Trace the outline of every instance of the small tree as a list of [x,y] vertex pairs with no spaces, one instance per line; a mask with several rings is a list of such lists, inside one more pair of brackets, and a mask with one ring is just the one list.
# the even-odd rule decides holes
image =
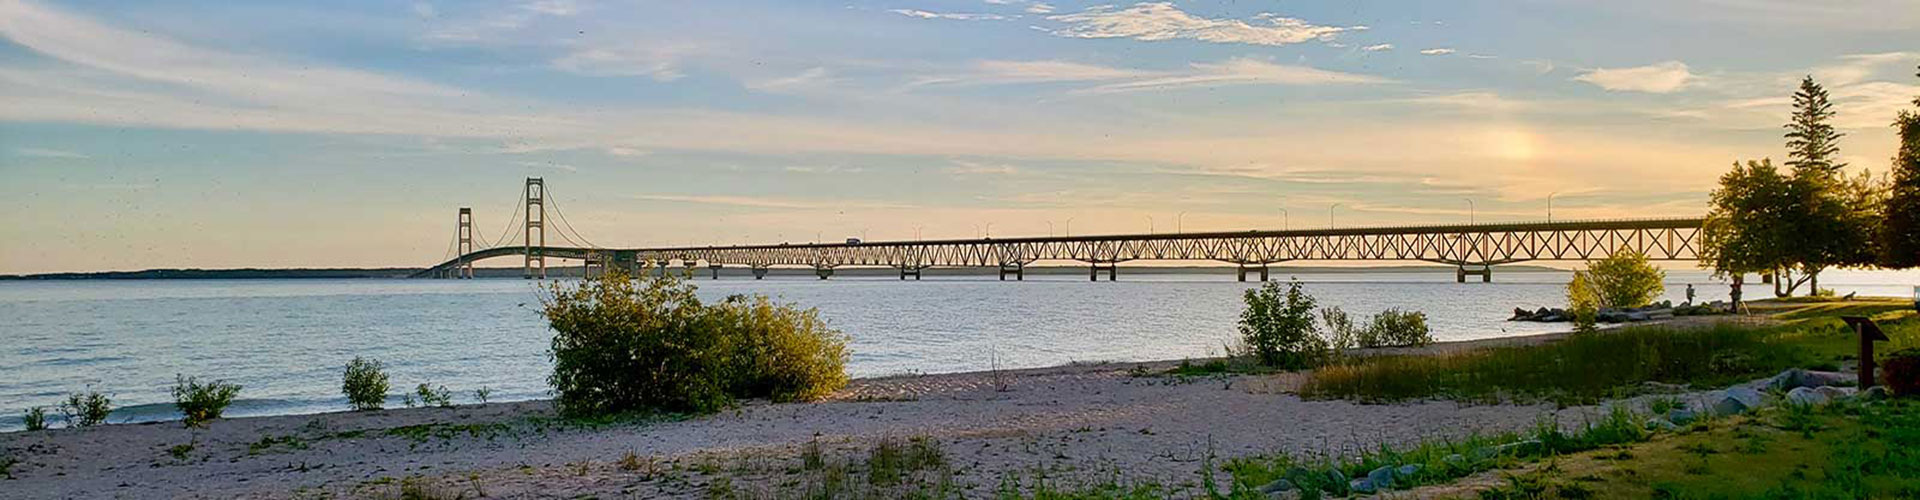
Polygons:
[[1238,329],[1246,349],[1263,365],[1290,370],[1306,368],[1320,360],[1328,346],[1317,330],[1314,317],[1315,300],[1303,292],[1298,280],[1292,280],[1284,293],[1275,282],[1265,283],[1261,288],[1247,290],[1243,296],[1247,307],[1242,313]]
[[1597,317],[1601,301],[1600,297],[1586,271],[1575,271],[1572,278],[1567,286],[1568,312],[1576,331],[1582,333],[1595,331],[1597,327]]
[[241,386],[218,380],[203,384],[196,378],[176,374],[176,386],[171,390],[176,406],[182,412],[184,424],[189,427],[199,427],[208,421],[220,418],[240,390]]
[[354,411],[382,410],[389,387],[389,379],[381,362],[360,357],[356,357],[347,364],[344,371],[342,389]]
[[86,392],[70,394],[67,400],[61,404],[59,408],[69,427],[90,427],[105,423],[111,411],[111,399],[106,395],[90,389]]
[[1665,272],[1653,266],[1645,255],[1635,251],[1623,249],[1604,259],[1592,263],[1586,275],[1599,299],[1599,306],[1605,308],[1632,308],[1647,305],[1664,291]]
[[1388,309],[1373,316],[1367,332],[1379,345],[1392,346],[1423,346],[1434,342],[1425,313],[1417,311],[1404,311],[1396,309]]
[[46,413],[44,408],[39,406],[34,406],[25,410],[23,414],[23,422],[26,431],[35,431],[47,429]]
[[707,311],[728,335],[737,336],[735,353],[730,357],[733,362],[731,392],[742,397],[767,397],[776,402],[805,401],[820,399],[845,386],[848,380],[844,367],[848,358],[846,335],[829,327],[816,310],[776,304],[766,297],[733,295]]
[[1357,326],[1346,312],[1338,306],[1329,306],[1320,310],[1320,318],[1325,329],[1325,334],[1329,358],[1336,360],[1343,358],[1347,350],[1357,347],[1374,347],[1367,344],[1372,341],[1371,332],[1362,326]]
[[652,410],[701,413],[714,412],[732,403],[727,376],[733,339],[717,332],[716,323],[705,312],[691,285],[674,277],[659,277],[636,281],[617,271],[604,277],[582,281],[575,285],[555,284],[543,310],[554,333],[550,354],[555,366],[548,380],[556,393],[555,404],[563,414],[581,416]]

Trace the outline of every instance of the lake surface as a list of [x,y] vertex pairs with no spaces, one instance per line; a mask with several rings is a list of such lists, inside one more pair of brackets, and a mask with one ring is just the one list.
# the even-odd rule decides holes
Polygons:
[[[473,388],[490,388],[494,402],[546,397],[548,331],[538,313],[541,293],[534,282],[516,279],[475,280],[0,281],[0,431],[21,429],[20,411],[34,404],[52,408],[66,393],[92,387],[111,394],[118,410],[111,422],[173,418],[169,392],[176,373],[224,379],[246,386],[228,416],[339,411],[346,407],[339,390],[342,365],[357,355],[385,361],[396,394],[423,382],[452,388],[457,402],[471,402]],[[756,292],[811,307],[852,338],[849,371],[856,376],[984,370],[996,359],[1003,368],[1041,367],[1079,361],[1153,360],[1218,355],[1234,338],[1242,291],[1257,284],[1236,282],[1230,271],[1223,274],[1123,274],[1120,281],[1089,283],[1083,275],[1029,275],[1025,282],[1000,282],[991,277],[935,277],[916,282],[884,278],[837,277],[825,282],[804,276],[695,281],[704,299]],[[1461,340],[1565,330],[1565,325],[1504,322],[1514,308],[1563,305],[1564,272],[1498,272],[1493,283],[1455,284],[1451,271],[1295,274],[1323,305],[1339,305],[1358,318],[1389,308],[1424,311],[1438,340]],[[1910,296],[1920,273],[1834,271],[1822,276],[1822,286],[1865,295]],[[1728,286],[1698,271],[1671,271],[1665,296],[1679,303],[1689,282],[1703,301],[1727,298]],[[1748,298],[1770,297],[1771,287],[1749,285]]]

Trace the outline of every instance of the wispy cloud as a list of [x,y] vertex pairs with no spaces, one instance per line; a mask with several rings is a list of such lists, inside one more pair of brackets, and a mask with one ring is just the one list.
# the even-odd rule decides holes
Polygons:
[[1610,91],[1622,91],[1656,93],[1671,93],[1685,88],[1694,77],[1686,64],[1678,61],[1668,61],[1645,66],[1622,68],[1604,68],[1594,69],[1573,79],[1586,82]]
[[1089,93],[1108,93],[1166,89],[1197,86],[1248,85],[1322,85],[1386,83],[1387,79],[1366,75],[1325,70],[1311,67],[1279,64],[1250,58],[1236,58],[1218,64],[1196,63],[1191,65],[1194,71],[1190,73],[1161,76],[1104,85],[1085,90]]
[[54,149],[23,147],[25,148],[15,148],[14,151],[17,155],[29,157],[46,158],[71,159],[87,159],[91,156],[75,152]]
[[649,201],[719,205],[759,208],[794,209],[843,209],[854,208],[863,209],[910,208],[910,205],[881,202],[850,200],[827,200],[798,198],[713,195],[638,194],[629,196],[634,199]]
[[1454,54],[1457,50],[1450,48],[1432,48],[1428,49],[1420,50],[1420,54],[1432,56],[1447,55]]
[[1018,168],[1010,164],[994,163],[986,163],[956,159],[950,161],[955,164],[945,168],[944,171],[951,174],[968,176],[991,175],[1012,175],[1019,172]]
[[779,93],[830,82],[832,79],[828,70],[823,67],[813,67],[794,75],[751,82],[747,82],[744,86],[750,89],[764,92]]
[[1275,46],[1302,43],[1315,40],[1327,40],[1339,33],[1367,29],[1363,26],[1344,27],[1316,25],[1300,19],[1265,13],[1257,15],[1252,22],[1238,19],[1218,19],[1198,17],[1181,10],[1172,3],[1140,3],[1122,10],[1111,6],[1096,6],[1077,13],[1051,16],[1047,19],[1066,24],[1064,28],[1049,30],[1054,35],[1075,38],[1127,38],[1148,41],[1184,39],[1208,42]]
[[579,170],[576,166],[548,161],[544,162],[540,161],[521,161],[516,164],[526,167],[558,170],[568,172],[576,172]]
[[1381,44],[1370,45],[1361,48],[1361,50],[1368,52],[1388,51],[1393,49],[1395,46],[1390,43],[1383,43]]
[[970,21],[977,20],[1001,20],[1008,19],[1008,16],[986,13],[940,13],[915,9],[893,9],[889,12],[922,19],[937,19]]
[[633,76],[644,77],[663,82],[673,81],[685,76],[678,66],[681,59],[691,49],[683,46],[634,45],[623,47],[597,47],[580,49],[554,60],[552,64],[556,69],[589,76]]

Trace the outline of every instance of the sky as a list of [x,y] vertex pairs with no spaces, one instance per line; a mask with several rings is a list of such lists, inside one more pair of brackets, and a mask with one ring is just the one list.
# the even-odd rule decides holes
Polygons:
[[1891,121],[1920,91],[1920,0],[1790,1],[1775,0],[1211,1],[1091,3],[1061,0],[703,1],[522,0],[459,2],[0,1],[0,274],[157,268],[424,266],[443,260],[454,235],[456,207],[473,206],[479,238],[499,241],[527,177],[544,177],[559,215],[590,245],[620,247],[890,239],[1264,229],[1532,220],[1565,219],[1702,215],[1715,181],[1736,160],[1785,157],[1781,137],[1795,83],[1810,74],[1832,92],[1851,170],[1885,171],[1894,148]]

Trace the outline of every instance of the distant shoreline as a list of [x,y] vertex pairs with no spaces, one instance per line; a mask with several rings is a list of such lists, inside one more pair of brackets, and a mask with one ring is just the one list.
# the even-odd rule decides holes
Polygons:
[[[298,268],[276,269],[248,268],[224,269],[152,269],[132,271],[72,272],[13,275],[0,275],[0,281],[140,280],[272,279],[383,279],[404,278],[425,268],[410,267],[406,268]],[[1328,274],[1371,273],[1440,273],[1453,271],[1450,267],[1438,265],[1396,265],[1372,267],[1291,266],[1273,265],[1270,272],[1292,274],[1309,273]],[[1144,266],[1124,268],[1121,274],[1234,274],[1234,266]],[[929,268],[928,276],[957,276],[994,275],[998,269],[990,267]],[[1025,273],[1041,275],[1085,275],[1087,268],[1079,266],[1030,266]],[[891,268],[869,267],[849,267],[836,270],[836,276],[894,276],[898,272]],[[476,276],[482,278],[515,278],[521,276],[521,267],[506,268],[475,268]],[[1566,270],[1543,266],[1518,264],[1499,266],[1498,270],[1506,272],[1562,272]],[[549,277],[578,277],[581,269],[576,266],[548,267]],[[813,270],[805,268],[774,268],[770,274],[774,276],[813,276]],[[746,267],[730,266],[720,270],[723,277],[750,276]],[[694,276],[701,279],[711,275],[707,268],[694,268]]]

